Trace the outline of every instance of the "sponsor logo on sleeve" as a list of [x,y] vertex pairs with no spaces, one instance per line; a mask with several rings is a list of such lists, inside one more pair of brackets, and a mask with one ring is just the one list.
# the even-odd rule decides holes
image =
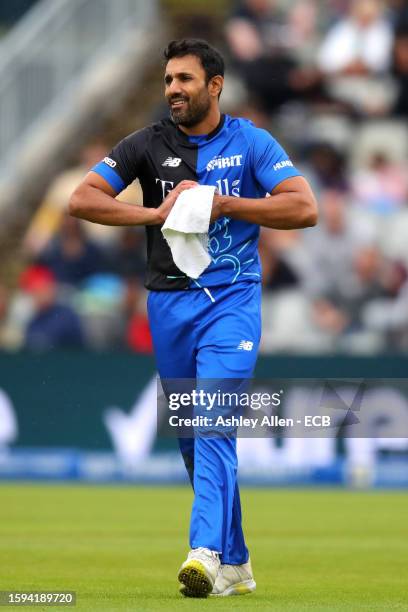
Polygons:
[[112,168],[114,168],[117,164],[117,162],[112,159],[108,157],[105,157],[103,161],[109,166]]
[[273,168],[275,172],[282,169],[286,167],[293,167],[293,163],[289,160],[285,160],[274,164]]

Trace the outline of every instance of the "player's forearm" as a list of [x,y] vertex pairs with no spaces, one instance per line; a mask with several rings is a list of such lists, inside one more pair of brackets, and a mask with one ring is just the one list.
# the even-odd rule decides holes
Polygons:
[[78,187],[71,197],[69,204],[69,212],[72,216],[96,223],[113,226],[153,225],[159,222],[157,210],[153,208],[147,208],[122,202],[104,193],[99,189],[87,185]]
[[264,198],[257,199],[247,198],[239,198],[227,196],[219,196],[220,200],[220,216],[225,216],[271,228],[278,229],[296,229],[308,227],[316,225],[317,221],[317,206],[313,197],[303,193],[295,192],[287,192]]

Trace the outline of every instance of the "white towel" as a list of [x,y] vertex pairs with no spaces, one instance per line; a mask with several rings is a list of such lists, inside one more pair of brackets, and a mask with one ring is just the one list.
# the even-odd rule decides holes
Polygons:
[[177,267],[189,277],[194,279],[198,278],[212,261],[208,253],[208,233],[215,187],[211,186],[200,185],[183,191],[178,197],[162,228],[162,232],[171,250],[174,261]]

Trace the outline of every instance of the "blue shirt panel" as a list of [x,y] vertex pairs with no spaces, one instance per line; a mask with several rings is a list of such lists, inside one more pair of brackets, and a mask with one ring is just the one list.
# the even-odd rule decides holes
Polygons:
[[[289,159],[287,153],[267,131],[255,127],[249,120],[226,117],[223,128],[213,138],[193,137],[189,140],[198,144],[197,172],[199,184],[216,186],[219,193],[236,197],[261,198],[272,191],[279,183],[288,178],[301,175]],[[261,269],[258,251],[259,225],[226,217],[222,217],[209,226],[209,251],[212,262],[197,281],[192,281],[191,285],[207,287],[232,284],[238,281],[261,281]]]

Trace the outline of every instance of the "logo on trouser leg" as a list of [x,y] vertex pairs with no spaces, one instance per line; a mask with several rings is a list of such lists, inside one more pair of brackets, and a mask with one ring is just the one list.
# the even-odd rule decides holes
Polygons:
[[254,343],[251,341],[246,340],[242,340],[237,347],[238,350],[252,351]]

